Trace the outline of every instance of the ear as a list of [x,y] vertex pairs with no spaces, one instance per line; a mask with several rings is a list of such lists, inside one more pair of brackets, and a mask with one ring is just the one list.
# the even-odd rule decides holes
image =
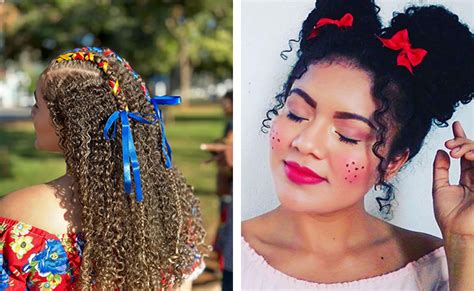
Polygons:
[[385,174],[384,180],[389,180],[394,177],[401,167],[405,164],[409,157],[410,152],[407,148],[404,152],[396,155],[391,159],[386,169]]

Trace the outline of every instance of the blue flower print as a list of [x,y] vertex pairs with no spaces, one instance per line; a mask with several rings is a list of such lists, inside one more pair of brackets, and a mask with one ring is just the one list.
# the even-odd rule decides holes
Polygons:
[[34,255],[29,258],[29,264],[26,265],[23,271],[30,271],[29,268],[33,272],[37,271],[40,276],[45,277],[51,274],[55,275],[58,274],[65,274],[69,267],[67,255],[60,241],[51,239],[46,241],[46,245],[45,249],[41,252]]
[[9,282],[9,276],[6,269],[5,270],[6,263],[4,263],[4,261],[3,254],[0,254],[0,290],[3,290],[9,287],[8,280]]
[[82,257],[85,243],[83,239],[81,234],[78,234],[76,237],[76,248],[78,252],[79,257]]

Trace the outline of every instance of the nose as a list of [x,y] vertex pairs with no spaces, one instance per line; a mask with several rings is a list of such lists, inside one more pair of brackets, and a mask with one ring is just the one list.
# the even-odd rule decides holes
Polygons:
[[317,159],[321,159],[325,158],[327,150],[327,136],[328,131],[326,126],[321,122],[315,120],[301,131],[292,141],[291,146],[297,149],[301,153],[305,155],[311,155]]

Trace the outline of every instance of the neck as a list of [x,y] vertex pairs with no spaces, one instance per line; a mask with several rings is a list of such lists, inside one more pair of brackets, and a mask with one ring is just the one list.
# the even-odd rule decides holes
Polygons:
[[282,230],[290,234],[292,246],[310,251],[314,251],[328,253],[339,253],[344,251],[355,250],[365,245],[375,242],[377,239],[376,234],[380,234],[382,223],[377,219],[373,217],[365,211],[363,201],[347,208],[330,213],[311,213],[292,211],[281,206],[277,209],[283,221]]
[[66,197],[71,197],[74,193],[74,178],[70,174],[66,173],[64,175],[57,178],[56,179],[49,182],[47,184],[56,189],[57,196],[58,195],[60,195]]

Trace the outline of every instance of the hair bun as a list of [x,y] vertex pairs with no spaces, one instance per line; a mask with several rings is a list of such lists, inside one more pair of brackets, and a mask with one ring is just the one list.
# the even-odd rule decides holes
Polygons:
[[[304,22],[301,30],[302,46],[306,45],[308,36],[312,33],[313,28],[321,18],[339,19],[347,13],[353,14],[353,24],[351,28],[346,30],[359,33],[372,35],[379,32],[381,28],[381,23],[378,15],[380,8],[375,4],[373,0],[318,0],[315,5],[315,7]],[[328,25],[321,29],[322,32],[334,33],[334,31],[342,31],[334,25]]]
[[[406,28],[408,30],[409,38],[412,48],[422,48],[427,50],[427,54],[421,63],[413,69],[415,75],[406,77],[414,81],[413,88],[416,103],[430,109],[431,117],[436,119],[438,124],[446,124],[447,120],[451,118],[458,103],[468,104],[473,98],[474,84],[472,76],[474,65],[474,41],[473,36],[468,27],[459,21],[459,17],[441,6],[430,5],[432,6],[412,6],[407,8],[404,13],[395,13],[390,26],[383,31],[382,37],[389,38],[399,31]],[[406,70],[399,66],[397,70]],[[397,59],[394,55],[394,64]]]

